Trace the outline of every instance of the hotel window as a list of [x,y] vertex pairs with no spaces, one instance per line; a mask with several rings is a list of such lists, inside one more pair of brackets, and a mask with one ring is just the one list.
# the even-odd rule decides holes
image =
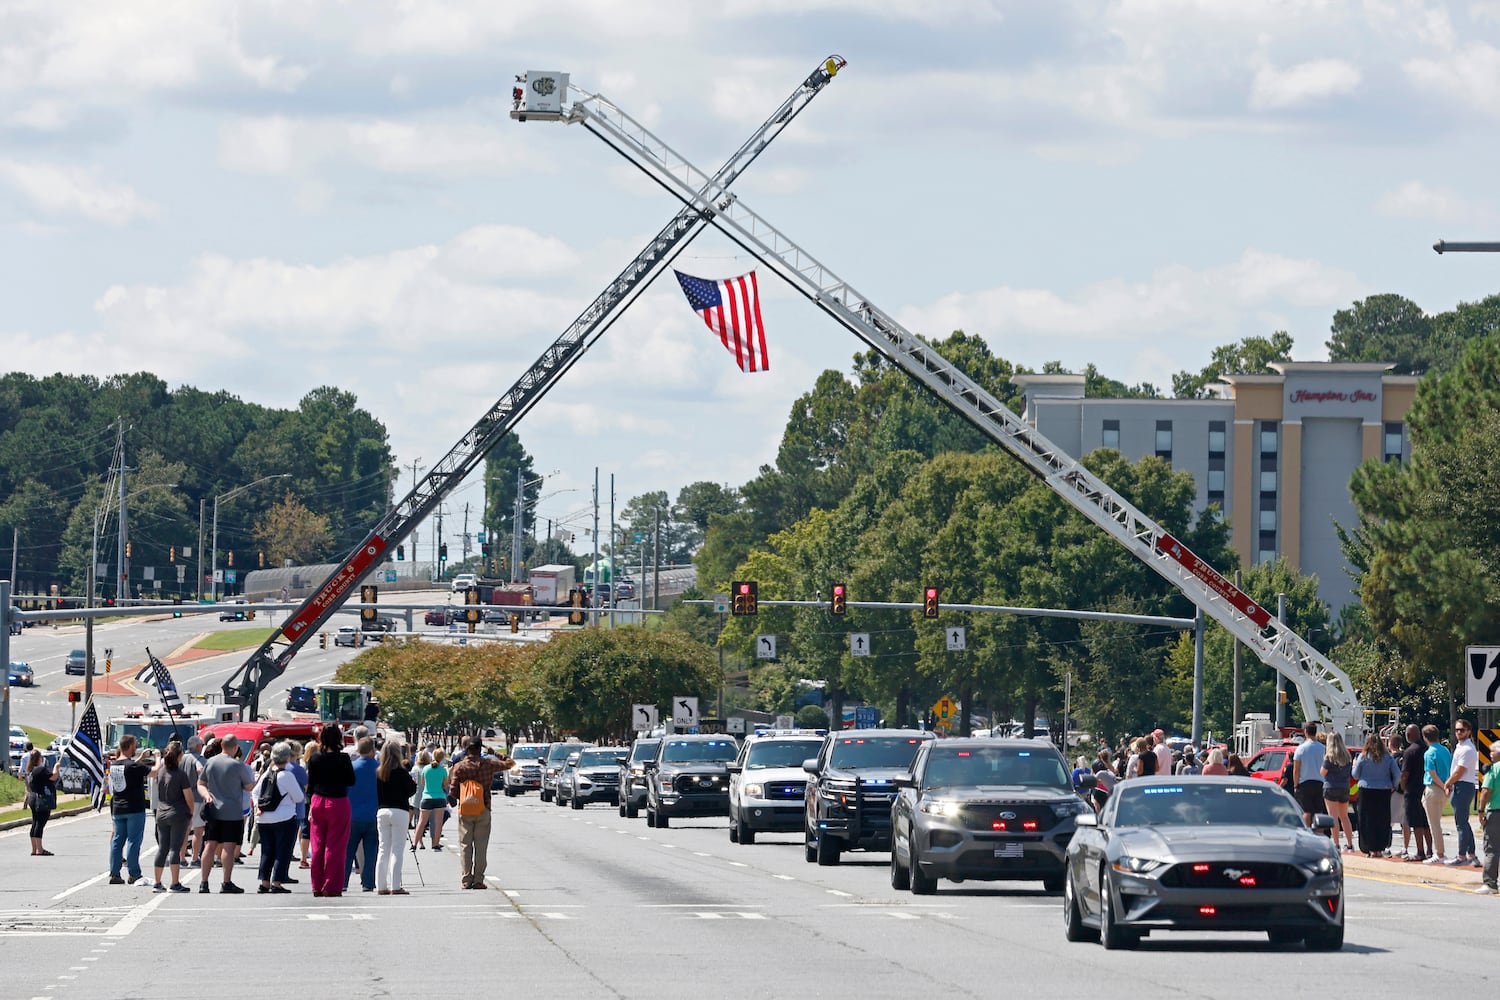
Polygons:
[[1279,430],[1277,422],[1264,420],[1261,424],[1260,439],[1258,526],[1257,561],[1264,562],[1274,559],[1277,546],[1277,522],[1276,513],[1278,505],[1277,487]]
[[1260,450],[1263,455],[1275,455],[1278,451],[1278,425],[1276,421],[1263,421],[1261,425],[1261,445]]
[[1209,421],[1208,444],[1207,503],[1218,504],[1222,512],[1225,500],[1226,458],[1226,423],[1222,421]]
[[1263,469],[1260,474],[1260,491],[1263,496],[1269,495],[1273,500],[1277,489],[1277,474],[1275,470],[1265,470]]
[[1103,423],[1101,446],[1118,451],[1120,447],[1120,422],[1116,419],[1105,419]]
[[1383,450],[1383,462],[1400,462],[1404,453],[1402,424],[1398,422],[1392,422],[1384,424]]
[[1268,533],[1274,535],[1276,528],[1276,521],[1277,515],[1275,509],[1261,509],[1259,516],[1259,525],[1261,533]]
[[1156,424],[1155,439],[1155,455],[1171,463],[1173,443],[1172,438],[1172,422],[1168,420],[1157,420]]

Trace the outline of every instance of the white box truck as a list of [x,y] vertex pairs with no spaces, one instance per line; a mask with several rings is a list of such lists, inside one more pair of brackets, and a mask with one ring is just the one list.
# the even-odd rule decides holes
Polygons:
[[571,565],[547,565],[534,568],[530,571],[529,580],[533,590],[535,604],[541,606],[566,606],[570,604],[570,594],[576,585],[576,568]]

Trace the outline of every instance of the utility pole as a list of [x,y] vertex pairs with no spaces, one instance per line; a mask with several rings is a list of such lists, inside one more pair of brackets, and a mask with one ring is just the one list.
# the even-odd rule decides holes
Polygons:
[[194,601],[201,600],[203,576],[203,563],[202,556],[204,548],[204,520],[206,508],[206,498],[200,498],[200,510],[199,529],[196,552],[197,556],[197,576],[194,591]]
[[440,547],[443,534],[443,523],[444,509],[440,504],[437,510],[437,529],[433,541],[434,582],[442,579],[444,569],[440,557]]
[[[412,553],[411,576],[415,581],[416,571],[415,567],[418,560],[418,553],[419,537],[413,530],[411,549]],[[417,457],[411,464],[413,479],[413,491],[415,491],[418,483],[418,473],[423,469],[420,465],[421,459]]]
[[470,555],[470,535],[468,525],[471,504],[466,502],[464,506],[464,513],[462,543],[463,560],[466,562]]
[[513,530],[510,575],[510,583],[520,582],[519,567],[522,558],[523,545],[522,541],[524,526],[524,469],[518,465],[517,471],[515,507],[513,517]]
[[[593,588],[591,594],[591,603],[596,607],[600,580],[599,559],[599,471],[596,465],[593,494],[593,528],[592,532],[593,548]],[[598,623],[596,615],[590,624]]]
[[611,589],[610,596],[610,627],[614,628],[615,620],[613,610],[616,603],[614,591],[614,564],[617,552],[615,538],[616,527],[615,518],[615,489],[614,474],[610,475],[610,524],[611,534],[608,557],[611,559],[610,576]]
[[660,525],[661,513],[659,508],[656,513],[653,542],[653,591],[652,610],[659,610],[660,566]]
[[[118,572],[116,592],[117,602],[123,605],[124,600],[128,597],[128,567],[126,561],[126,547],[128,538],[126,508],[126,474],[129,470],[124,466],[123,447],[120,452],[121,458],[118,494],[119,512],[117,546],[117,564]],[[120,430],[123,437],[123,423]]]

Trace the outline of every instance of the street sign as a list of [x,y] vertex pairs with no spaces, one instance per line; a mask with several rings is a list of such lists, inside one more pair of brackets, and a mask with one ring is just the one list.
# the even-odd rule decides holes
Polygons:
[[946,694],[932,706],[932,711],[940,724],[946,724],[957,715],[957,706]]
[[384,577],[384,583],[393,584],[397,582],[397,572],[393,569],[386,569]]
[[212,576],[213,582],[217,583],[221,583],[225,582],[224,575],[224,570],[220,569],[214,569]]
[[850,633],[850,645],[851,655],[858,657],[870,656],[870,638],[869,633]]
[[725,720],[726,732],[730,734],[743,735],[746,730],[746,721],[743,717],[733,716]]
[[879,718],[878,709],[873,706],[856,706],[855,711],[855,729],[872,729],[878,726]]
[[699,726],[698,701],[696,697],[676,696],[672,699],[673,707],[673,724],[693,727]]
[[775,659],[776,655],[776,643],[777,639],[776,635],[758,635],[756,645],[756,657],[759,659]]
[[730,609],[730,595],[727,593],[717,593],[713,596],[714,608],[714,612],[722,614],[727,613]]
[[963,627],[949,627],[946,631],[946,646],[948,651],[962,651],[966,650],[966,629]]
[[794,728],[794,724],[795,720],[793,716],[789,715],[778,715],[775,722],[775,728],[784,730]]
[[636,731],[648,731],[658,726],[658,710],[655,704],[633,704],[631,710],[631,728]]
[[1470,646],[1465,648],[1466,678],[1466,702],[1470,708],[1487,707],[1500,707],[1500,646]]

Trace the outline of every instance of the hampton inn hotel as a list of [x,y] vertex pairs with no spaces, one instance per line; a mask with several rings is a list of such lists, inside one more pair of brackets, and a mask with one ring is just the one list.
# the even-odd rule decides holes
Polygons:
[[1244,564],[1280,558],[1319,578],[1320,594],[1334,612],[1359,599],[1339,545],[1335,523],[1351,528],[1357,519],[1348,483],[1356,466],[1365,460],[1404,461],[1410,456],[1405,419],[1420,378],[1388,374],[1391,365],[1379,363],[1284,362],[1272,364],[1273,375],[1225,375],[1209,399],[1084,399],[1084,375],[1014,375],[1025,396],[1024,418],[1068,454],[1081,455],[1101,447],[1116,449],[1132,461],[1153,453],[1195,477],[1198,511],[1217,503],[1230,522],[1234,546]]

